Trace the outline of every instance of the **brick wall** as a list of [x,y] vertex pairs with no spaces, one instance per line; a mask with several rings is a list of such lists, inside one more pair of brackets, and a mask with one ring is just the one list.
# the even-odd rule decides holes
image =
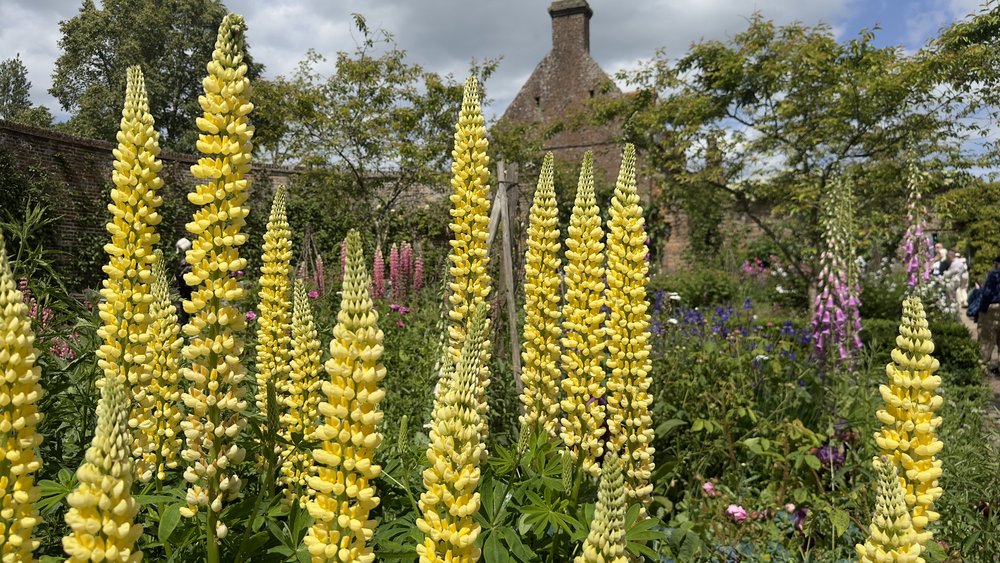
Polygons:
[[[98,140],[81,138],[0,120],[0,150],[12,156],[15,162],[44,172],[54,192],[47,197],[50,212],[61,217],[54,225],[58,250],[73,254],[86,251],[94,239],[105,235],[104,225],[109,215],[104,207],[110,195],[114,143]],[[164,198],[163,215],[171,221],[160,229],[164,248],[172,248],[172,242],[183,235],[183,225],[191,216],[194,208],[187,202],[186,194],[196,184],[189,167],[198,160],[195,155],[164,151],[159,154],[164,166],[161,175],[165,182],[161,194]],[[252,171],[251,189],[268,190],[267,202],[274,187],[282,183],[287,184],[294,172],[292,168],[254,163]]]

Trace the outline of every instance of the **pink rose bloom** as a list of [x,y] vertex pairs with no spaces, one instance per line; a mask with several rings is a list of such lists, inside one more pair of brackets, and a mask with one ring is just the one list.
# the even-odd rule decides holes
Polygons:
[[252,310],[248,310],[245,315],[246,321],[248,322],[252,322],[257,319],[257,314]]
[[702,488],[705,493],[710,496],[714,496],[717,494],[713,484],[710,480],[703,483]]
[[793,513],[796,509],[795,505],[792,503],[787,503],[784,507],[785,511],[789,513]]
[[730,504],[726,510],[726,514],[736,522],[741,522],[745,521],[748,517],[746,510],[741,506],[734,504]]
[[315,290],[311,290],[313,291],[308,292],[307,296],[311,299],[315,299],[319,297],[319,292]]

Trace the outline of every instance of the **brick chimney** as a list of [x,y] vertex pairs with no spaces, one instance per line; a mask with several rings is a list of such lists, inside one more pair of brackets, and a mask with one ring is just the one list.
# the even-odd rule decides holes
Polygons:
[[589,25],[593,12],[586,0],[554,0],[548,10],[552,19],[553,51],[574,52],[582,51],[589,53],[590,42]]

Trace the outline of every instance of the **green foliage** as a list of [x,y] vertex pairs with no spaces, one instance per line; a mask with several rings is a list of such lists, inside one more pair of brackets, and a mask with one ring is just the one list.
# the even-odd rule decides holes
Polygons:
[[[930,328],[935,346],[934,356],[940,361],[943,370],[947,375],[942,384],[946,390],[953,386],[970,386],[981,385],[982,379],[980,368],[978,345],[970,337],[968,329],[959,321],[930,318]],[[862,337],[868,348],[874,351],[874,362],[880,365],[891,362],[889,354],[894,346],[899,327],[899,319],[873,318],[863,318],[863,326]]]
[[686,270],[658,276],[651,279],[649,287],[651,292],[662,289],[668,292],[678,293],[685,305],[694,308],[734,302],[741,296],[740,282],[733,276],[724,271],[704,268]]
[[949,114],[949,104],[937,99],[936,83],[921,56],[908,56],[895,47],[876,47],[874,33],[866,30],[855,39],[839,42],[829,27],[795,23],[779,27],[757,14],[750,19],[747,29],[728,40],[697,42],[684,57],[674,63],[662,52],[641,69],[625,77],[639,88],[638,94],[612,101],[606,114],[626,118],[626,139],[635,143],[650,167],[663,179],[663,198],[679,205],[695,222],[695,254],[703,254],[716,237],[711,224],[702,225],[698,214],[723,209],[742,214],[776,247],[791,273],[811,282],[808,265],[820,244],[819,199],[837,172],[851,172],[857,181],[858,197],[867,202],[857,215],[862,232],[892,228],[901,232],[896,212],[904,208],[905,190],[901,167],[908,147],[959,167],[968,166],[955,159],[960,140]]
[[[104,0],[98,9],[92,0],[84,0],[78,14],[60,23],[60,55],[57,60],[50,92],[72,116],[63,127],[78,135],[108,140],[115,140],[124,99],[126,68],[134,64],[142,67],[152,115],[159,130],[164,133],[160,143],[163,148],[193,153],[197,132],[193,126],[196,117],[202,115],[197,96],[203,93],[201,81],[205,71],[205,62],[211,59],[219,24],[228,11],[220,0]],[[264,70],[247,55],[248,75],[252,80]]]
[[971,258],[969,264],[971,281],[982,281],[989,270],[995,257],[1000,256],[1000,231],[997,227],[1000,222],[1000,183],[975,180],[968,185],[945,193],[937,199],[936,206],[944,219],[961,235],[960,243],[967,248]]
[[[397,48],[390,33],[369,29],[363,17],[355,14],[355,24],[362,37],[354,52],[337,52],[333,73],[321,72],[327,58],[312,50],[306,55],[291,78],[279,77],[265,86],[265,107],[273,108],[264,120],[281,122],[281,126],[265,135],[263,149],[271,153],[277,162],[294,161],[304,168],[297,186],[291,192],[290,215],[300,215],[314,226],[318,238],[324,251],[340,241],[349,227],[363,228],[378,243],[395,239],[413,239],[416,232],[432,231],[436,237],[442,232],[447,201],[441,190],[447,187],[454,122],[462,101],[462,85],[449,76],[442,77],[408,61],[405,52]],[[487,76],[492,67],[482,69]]]
[[27,77],[27,69],[18,55],[13,58],[0,61],[0,119],[8,120],[39,127],[48,127],[51,123],[52,117],[47,108],[43,106],[32,106],[30,99],[30,92],[31,84]]

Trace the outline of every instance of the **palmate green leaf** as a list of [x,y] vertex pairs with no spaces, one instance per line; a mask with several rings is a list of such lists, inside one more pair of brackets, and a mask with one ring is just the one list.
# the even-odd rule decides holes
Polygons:
[[528,491],[526,494],[530,504],[521,508],[523,514],[519,520],[518,527],[521,532],[533,531],[536,537],[541,537],[551,528],[559,532],[565,533],[571,536],[586,532],[587,526],[570,516],[572,509],[569,499],[560,499],[547,502],[533,491]]
[[651,560],[656,560],[658,554],[650,548],[648,544],[668,541],[669,537],[662,523],[658,518],[640,516],[640,504],[634,504],[629,507],[626,517],[626,535],[627,549],[630,554],[637,556],[644,556]]
[[62,503],[67,495],[73,491],[77,484],[76,476],[67,469],[63,467],[57,474],[57,481],[47,480],[42,480],[38,482],[40,493],[40,499],[34,504],[40,513],[44,514],[53,510]]

